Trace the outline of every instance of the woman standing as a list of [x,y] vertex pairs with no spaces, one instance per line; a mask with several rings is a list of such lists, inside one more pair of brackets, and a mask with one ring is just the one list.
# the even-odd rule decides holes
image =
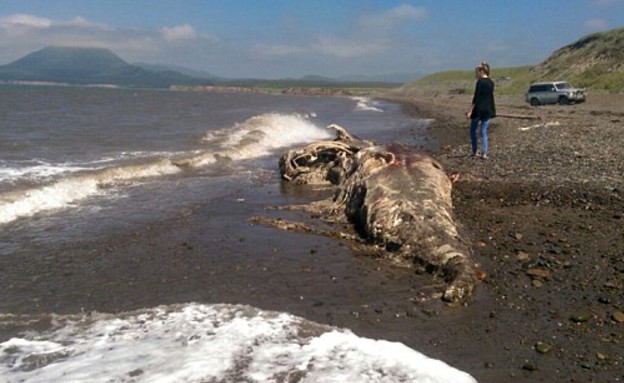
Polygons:
[[480,154],[483,159],[487,159],[488,141],[487,130],[490,124],[490,120],[496,116],[494,97],[494,83],[490,78],[490,67],[488,63],[483,62],[475,68],[475,73],[477,81],[470,111],[465,114],[471,120],[470,129],[470,133],[472,148],[472,155],[476,156],[479,154],[477,150],[478,139],[477,138],[477,129],[480,124],[481,132],[481,150]]

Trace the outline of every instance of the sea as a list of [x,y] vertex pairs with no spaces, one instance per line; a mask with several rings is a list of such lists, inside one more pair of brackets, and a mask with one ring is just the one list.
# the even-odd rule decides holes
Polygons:
[[[336,123],[360,137],[382,143],[398,141],[417,146],[426,145],[428,121],[406,114],[400,104],[363,97],[338,97],[249,93],[223,93],[69,87],[0,86],[0,382],[390,382],[476,382],[470,375],[397,342],[359,337],[348,328],[340,328],[286,312],[226,301],[198,299],[197,287],[159,290],[155,270],[173,268],[161,262],[170,255],[160,253],[157,264],[135,263],[130,256],[121,268],[111,266],[123,242],[126,253],[136,241],[136,254],[148,254],[151,246],[158,251],[157,239],[170,235],[208,238],[216,232],[238,239],[216,247],[202,256],[206,264],[217,265],[221,259],[241,257],[241,247],[252,248],[256,245],[243,240],[239,220],[263,212],[263,203],[249,203],[258,194],[269,196],[260,201],[280,205],[298,199],[285,189],[279,177],[278,158],[288,149],[336,136],[327,126]],[[199,266],[187,264],[177,267],[175,278],[182,280],[199,272]],[[200,212],[210,212],[201,219],[211,224],[196,231],[186,220]],[[202,253],[189,238],[186,250]],[[279,248],[280,236],[266,239]],[[170,257],[179,260],[184,251],[176,250]],[[151,268],[143,274],[131,272],[139,267]]]

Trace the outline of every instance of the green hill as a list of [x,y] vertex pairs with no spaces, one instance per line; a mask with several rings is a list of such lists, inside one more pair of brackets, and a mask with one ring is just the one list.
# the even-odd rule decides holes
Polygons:
[[566,79],[577,86],[584,87],[595,90],[603,90],[611,92],[624,92],[624,28],[592,34],[584,37],[573,43],[556,50],[547,60],[531,69],[532,74],[538,78],[545,78]]
[[[400,91],[409,93],[416,92],[429,94],[444,93],[450,93],[461,94],[470,93],[474,90],[475,78],[474,70],[452,70],[450,71],[438,72],[421,78],[421,79],[405,84],[401,87]],[[532,67],[528,66],[522,67],[514,67],[492,68],[491,78],[496,81],[496,90],[497,94],[519,94],[523,93],[527,90],[530,83],[537,81],[537,78],[531,72]]]
[[[598,33],[585,36],[573,43],[559,49],[543,62],[534,66],[492,68],[491,77],[496,81],[498,94],[508,94],[515,95],[525,93],[530,83],[540,81],[566,80],[578,87],[584,87],[595,92],[609,92],[613,93],[624,92],[624,28]],[[416,91],[427,93],[443,92],[448,93],[471,93],[474,86],[474,70],[453,70],[431,74],[416,81],[405,84],[401,89],[402,92],[412,92]]]
[[167,88],[171,85],[192,85],[207,84],[208,80],[184,75],[174,71],[155,72],[133,65],[129,64],[107,49],[66,47],[47,47],[26,56],[5,66],[0,66],[0,81],[39,81],[78,84],[112,84],[126,87],[147,88]]

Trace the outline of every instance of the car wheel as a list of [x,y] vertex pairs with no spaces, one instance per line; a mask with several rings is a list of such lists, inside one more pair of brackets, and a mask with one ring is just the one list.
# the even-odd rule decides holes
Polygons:
[[570,103],[567,97],[563,96],[560,96],[558,100],[558,104],[563,105],[568,105]]
[[530,105],[535,106],[541,105],[540,104],[540,103],[538,99],[536,98],[531,98],[530,103]]

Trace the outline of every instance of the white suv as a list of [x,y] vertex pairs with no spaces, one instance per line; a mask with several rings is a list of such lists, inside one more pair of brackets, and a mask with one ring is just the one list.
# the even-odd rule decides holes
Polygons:
[[526,95],[526,101],[534,106],[546,104],[568,104],[586,101],[585,89],[575,88],[565,81],[560,81],[556,82],[546,82],[532,83]]

